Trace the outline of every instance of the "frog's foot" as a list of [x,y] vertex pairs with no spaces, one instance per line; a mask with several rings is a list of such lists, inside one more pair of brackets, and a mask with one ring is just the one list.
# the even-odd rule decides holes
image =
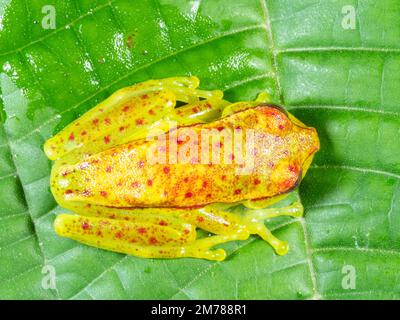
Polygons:
[[289,250],[289,246],[287,242],[280,240],[274,236],[268,228],[264,225],[264,220],[280,216],[302,217],[304,211],[303,207],[300,202],[294,202],[292,205],[284,207],[276,208],[268,208],[251,210],[245,214],[244,218],[243,216],[244,224],[247,226],[251,233],[257,234],[263,239],[269,243],[274,249],[277,254],[281,255],[285,255]]
[[95,247],[146,258],[170,258],[191,257],[219,261],[224,260],[226,256],[225,250],[221,249],[211,250],[212,247],[218,244],[233,240],[239,239],[241,235],[217,235],[196,240],[196,233],[195,226],[185,222],[172,216],[161,215],[157,214],[131,215],[125,215],[125,219],[116,219],[93,217],[87,217],[76,215],[61,214],[56,219],[54,224],[56,233],[61,236],[67,237]]
[[182,219],[203,229],[220,235],[224,235],[232,237],[226,241],[238,240],[244,240],[251,234],[256,234],[269,243],[279,255],[285,255],[288,251],[289,247],[286,241],[278,240],[264,224],[264,220],[280,216],[285,216],[300,217],[303,213],[303,207],[298,201],[289,206],[278,208],[268,208],[253,210],[249,210],[242,216],[224,211],[225,208],[217,205],[210,205],[205,208],[196,210],[191,212],[185,212],[180,215]]

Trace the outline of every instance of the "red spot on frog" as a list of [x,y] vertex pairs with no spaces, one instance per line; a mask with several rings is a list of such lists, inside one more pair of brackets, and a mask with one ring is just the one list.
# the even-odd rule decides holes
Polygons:
[[83,196],[89,196],[90,195],[90,191],[86,189],[87,190],[85,190],[82,192]]
[[167,174],[170,172],[170,168],[168,167],[164,167],[163,170],[164,173]]
[[65,171],[61,173],[63,174],[62,175],[63,177],[67,176],[70,172],[69,171]]
[[106,172],[110,173],[112,171],[112,167],[111,166],[107,166],[105,169]]
[[86,222],[82,222],[81,226],[83,230],[87,230],[91,228],[90,227],[89,223],[85,221]]
[[235,195],[241,194],[241,190],[240,189],[236,189],[234,192]]
[[223,128],[225,127],[221,126],[216,128],[218,129],[216,130],[221,131],[225,129]]
[[69,195],[67,194],[71,194],[74,192],[70,189],[69,189],[65,191],[65,194]]
[[125,127],[121,126],[119,129],[120,133],[121,132],[125,130]]
[[93,125],[96,125],[97,126],[99,122],[99,119],[95,119],[92,121]]
[[138,166],[139,168],[143,168],[144,166],[144,162],[145,161],[141,160],[138,162]]
[[136,119],[135,123],[137,124],[135,125],[143,125],[144,124],[144,120],[142,119]]
[[85,136],[87,133],[87,131],[82,131],[81,134],[83,136]]
[[206,188],[208,184],[208,182],[207,181],[203,181],[202,185],[204,189],[205,188]]
[[147,184],[148,186],[152,186],[153,184],[153,182],[150,178],[148,181],[147,179]]
[[70,141],[74,141],[75,139],[74,133],[71,133],[68,139]]
[[123,233],[120,231],[118,231],[115,235],[115,236],[117,239],[121,239],[123,237]]
[[156,244],[158,242],[156,238],[155,237],[151,237],[150,239],[149,237],[149,243],[152,244]]
[[102,197],[106,197],[107,196],[107,192],[105,191],[100,191],[100,194]]
[[124,111],[122,112],[128,112],[130,107],[128,106],[124,106],[122,110]]
[[110,136],[105,136],[104,139],[104,141],[107,145],[110,141]]
[[143,94],[141,98],[144,99],[148,99],[148,95],[146,94],[144,94],[144,96]]
[[185,198],[190,198],[194,195],[193,194],[192,192],[188,192],[185,194]]
[[140,234],[145,234],[147,231],[147,229],[143,227],[141,227],[137,229],[137,232]]
[[108,118],[107,117],[104,121],[104,122],[106,125],[110,125],[111,124],[111,120]]
[[257,185],[261,183],[261,180],[257,178],[254,180],[254,184]]
[[204,222],[204,217],[199,216],[195,219],[199,222]]
[[166,221],[162,220],[159,222],[160,227],[161,226],[167,226],[168,224]]

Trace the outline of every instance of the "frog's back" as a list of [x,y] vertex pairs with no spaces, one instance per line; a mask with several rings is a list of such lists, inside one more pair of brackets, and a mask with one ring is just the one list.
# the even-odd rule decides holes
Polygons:
[[272,197],[289,191],[295,187],[301,178],[303,165],[319,148],[319,141],[315,129],[305,127],[293,122],[283,110],[274,106],[261,105],[241,111],[210,123],[177,128],[156,139],[134,141],[93,155],[78,164],[62,166],[52,173],[52,191],[65,200],[69,200],[115,207],[181,207],[202,206],[210,203],[221,202],[231,203],[247,199],[258,199]]

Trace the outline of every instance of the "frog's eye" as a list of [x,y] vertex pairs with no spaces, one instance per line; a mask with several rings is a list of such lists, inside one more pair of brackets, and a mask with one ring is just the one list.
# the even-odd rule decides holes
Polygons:
[[278,106],[272,105],[263,105],[265,104],[257,106],[256,108],[259,112],[264,115],[263,119],[265,122],[264,126],[267,128],[269,132],[279,135],[291,129],[292,123],[288,117],[286,111],[282,108]]

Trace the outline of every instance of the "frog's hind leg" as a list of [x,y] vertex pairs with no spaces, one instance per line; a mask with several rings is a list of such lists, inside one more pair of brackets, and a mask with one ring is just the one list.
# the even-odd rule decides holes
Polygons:
[[[108,98],[70,124],[55,136],[46,141],[44,149],[48,157],[52,160],[63,158],[73,151],[77,151],[75,156],[69,156],[70,160],[82,158],[82,154],[92,154],[119,144],[146,137],[151,130],[158,129],[165,132],[170,129],[171,121],[178,125],[182,123],[187,124],[205,121],[219,116],[221,110],[228,103],[222,99],[223,94],[220,90],[208,91],[196,89],[200,81],[195,77],[177,77],[158,80],[152,80],[118,90]],[[175,108],[177,100],[185,103],[184,108]]]
[[[250,203],[252,208],[241,215],[225,211],[229,206],[212,205],[197,209],[157,208],[116,208],[76,203],[66,203],[70,209],[82,215],[59,215],[55,222],[55,230],[59,235],[71,238],[92,246],[148,258],[167,258],[190,257],[212,260],[224,260],[226,256],[224,249],[211,249],[216,245],[236,240],[245,240],[252,234],[257,234],[270,244],[279,255],[287,254],[289,244],[276,238],[264,224],[264,220],[280,216],[300,217],[303,213],[303,207],[299,202],[295,202],[291,205],[278,208],[260,207],[271,202],[258,201]],[[197,238],[196,227],[215,234],[204,238]]]
[[[147,258],[171,258],[190,257],[221,261],[227,256],[223,249],[210,249],[215,245],[240,238],[240,235],[218,235],[197,240],[196,226],[180,218],[183,212],[190,214],[191,209],[178,209],[150,208],[122,210],[113,208],[95,208],[90,208],[86,216],[61,214],[56,219],[54,223],[55,230],[58,235],[66,237],[100,248]],[[79,209],[84,211],[84,205]]]
[[141,257],[152,258],[169,258],[186,256],[189,254],[185,250],[186,244],[192,242],[196,237],[196,232],[194,226],[178,219],[157,214],[149,215],[143,214],[141,215],[131,216],[127,219],[113,219],[62,214],[56,218],[54,224],[55,230],[58,235],[70,238],[92,246],[117,252],[129,254]]

